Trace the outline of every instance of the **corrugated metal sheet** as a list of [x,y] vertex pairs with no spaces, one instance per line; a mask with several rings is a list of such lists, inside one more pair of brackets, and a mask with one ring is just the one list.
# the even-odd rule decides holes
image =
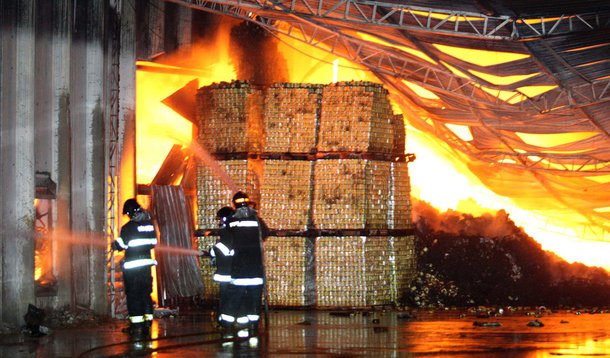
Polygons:
[[181,297],[192,297],[203,293],[204,288],[196,256],[189,253],[195,245],[193,236],[194,224],[192,215],[188,210],[189,206],[182,188],[178,186],[166,186],[155,185],[151,186],[154,216],[157,221],[160,236],[158,245],[170,248],[166,250],[157,250],[156,256],[159,263],[157,273],[160,303],[165,299]]

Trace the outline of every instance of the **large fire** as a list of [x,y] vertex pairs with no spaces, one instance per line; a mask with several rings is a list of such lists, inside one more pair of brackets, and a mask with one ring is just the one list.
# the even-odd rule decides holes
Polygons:
[[[561,226],[550,225],[549,217],[553,214],[528,211],[519,207],[508,198],[499,196],[488,189],[470,172],[467,166],[468,158],[452,151],[441,140],[408,125],[410,110],[399,100],[395,100],[395,111],[404,113],[407,127],[407,152],[416,154],[417,160],[410,164],[412,195],[441,210],[451,209],[475,215],[502,209],[509,213],[512,220],[542,245],[544,249],[552,251],[569,262],[579,262],[592,266],[599,266],[610,270],[610,265],[603,260],[610,254],[610,245],[605,242],[587,240],[581,228],[567,221]],[[192,124],[160,102],[194,79],[198,79],[200,88],[215,82],[236,80],[238,71],[229,53],[230,37],[230,26],[221,26],[214,42],[193,46],[191,57],[165,57],[163,65],[141,62],[137,74],[137,182],[141,184],[150,183],[173,144],[189,145],[193,135]],[[285,60],[290,82],[327,84],[333,81],[363,81],[380,82],[372,73],[359,65],[292,39],[282,38],[278,45],[278,51]],[[434,94],[414,84],[404,83],[427,100],[434,100]],[[506,83],[514,78],[488,78],[489,82]],[[488,61],[497,61],[499,54],[489,52]],[[467,130],[460,134],[460,128],[451,128],[458,135],[468,135]],[[478,61],[485,61],[485,53],[477,53]],[[549,89],[531,88],[526,90],[541,92]],[[445,51],[460,52],[454,48],[440,48]],[[171,72],[174,65],[181,67]],[[165,67],[163,71],[158,70],[158,66]]]

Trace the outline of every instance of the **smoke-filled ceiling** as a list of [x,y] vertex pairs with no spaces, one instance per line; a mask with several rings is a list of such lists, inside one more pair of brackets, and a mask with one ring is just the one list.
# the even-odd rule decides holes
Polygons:
[[392,92],[412,127],[440,138],[488,188],[497,194],[508,197],[523,209],[547,213],[559,223],[567,219],[591,230],[586,239],[603,240],[605,231],[610,228],[610,70],[610,3],[605,0],[562,1],[520,0],[403,1],[321,0],[261,1],[240,0],[172,1],[192,8],[249,21],[279,38],[292,38],[366,67]]

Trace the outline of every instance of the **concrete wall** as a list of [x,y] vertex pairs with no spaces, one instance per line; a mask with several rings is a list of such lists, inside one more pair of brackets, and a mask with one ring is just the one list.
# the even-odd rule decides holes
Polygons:
[[[121,3],[121,19],[125,34],[120,38],[124,51],[120,58],[121,84],[114,84],[121,89],[120,110],[121,132],[119,141],[128,140],[131,156],[125,159],[134,169],[126,172],[132,195],[135,187],[135,142],[133,133],[135,120],[135,1],[63,0],[46,1],[24,0],[0,0],[0,146],[0,249],[0,321],[20,327],[29,303],[45,308],[56,308],[66,305],[83,307],[108,314],[107,259],[107,176],[109,156],[122,157],[123,142],[119,143],[119,153],[108,153],[108,76],[113,67],[109,65],[108,42],[113,30],[106,27],[109,14],[118,11],[112,5]],[[57,184],[57,194],[53,204],[52,228],[57,235],[53,245],[53,273],[58,278],[57,295],[50,297],[36,297],[34,278],[35,171],[46,171]]]
[[2,283],[0,304],[2,321],[13,323],[21,322],[23,314],[27,311],[28,303],[34,303],[34,249],[33,226],[35,218],[34,205],[35,184],[34,179],[34,95],[35,90],[34,61],[35,48],[34,43],[34,13],[32,0],[1,0],[0,5],[1,26],[0,89],[0,189],[0,240],[2,249],[1,262]]
[[[159,54],[189,47],[192,38],[193,10],[160,0],[61,0],[47,1],[25,0],[0,0],[0,179],[0,321],[20,326],[29,303],[45,308],[58,308],[66,305],[84,307],[102,313],[110,313],[108,296],[107,243],[112,234],[107,219],[114,216],[116,227],[123,223],[120,211],[123,201],[136,195],[135,89],[136,57],[150,59]],[[53,273],[57,280],[57,295],[36,298],[34,271],[35,171],[48,171],[57,185],[56,197],[52,203],[51,225],[56,239],[53,243]],[[110,27],[117,15],[120,20],[120,53],[117,58],[111,54],[114,27]],[[110,131],[110,113],[117,113],[110,101],[118,88],[118,131]],[[111,161],[118,166],[120,177],[115,178],[116,194],[109,194],[108,177],[111,171]],[[108,199],[115,195],[115,213],[108,214]],[[118,68],[119,83],[108,81]],[[110,151],[112,140],[117,147]]]

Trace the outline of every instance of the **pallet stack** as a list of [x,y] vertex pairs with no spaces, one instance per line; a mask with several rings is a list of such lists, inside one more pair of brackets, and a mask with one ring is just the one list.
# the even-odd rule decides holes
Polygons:
[[[415,272],[414,239],[411,220],[410,191],[402,118],[392,113],[387,91],[381,85],[365,82],[349,82],[323,86],[319,85],[278,83],[262,90],[242,81],[201,88],[198,94],[199,143],[212,152],[234,181],[236,187],[247,192],[258,205],[259,213],[274,233],[265,242],[266,271],[270,304],[274,306],[363,307],[397,303]],[[201,165],[198,171],[198,223],[200,231],[215,228],[214,214],[219,208],[230,203],[231,191],[227,185],[214,176],[211,169]],[[201,266],[207,288],[214,285],[210,280],[210,268]],[[199,238],[200,247],[213,245],[213,236]],[[212,288],[205,293],[212,299],[217,291]]]

